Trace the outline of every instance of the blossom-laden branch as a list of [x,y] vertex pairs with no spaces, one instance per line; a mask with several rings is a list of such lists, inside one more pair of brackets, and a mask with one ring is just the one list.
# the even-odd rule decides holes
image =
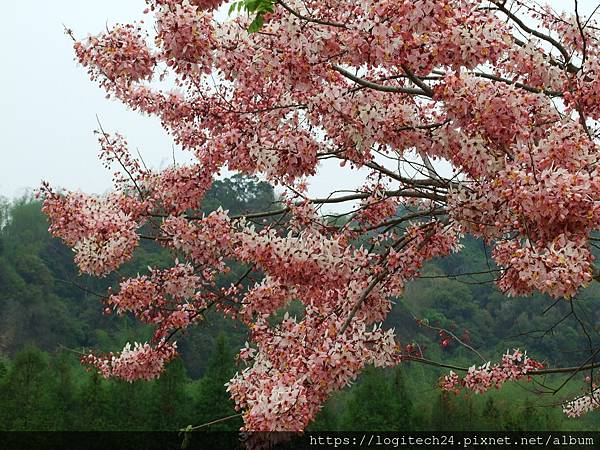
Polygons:
[[449,391],[459,391],[461,387],[472,391],[476,393],[482,393],[493,387],[499,389],[506,381],[516,381],[530,376],[531,372],[544,366],[542,364],[530,358],[524,353],[518,350],[514,350],[513,353],[507,352],[502,358],[500,363],[492,365],[489,362],[479,367],[473,366],[469,368],[466,376],[462,378],[455,372],[452,371],[442,379],[441,384],[442,389]]
[[600,394],[599,389],[596,388],[588,394],[578,397],[564,404],[563,409],[564,413],[569,417],[574,418],[579,417],[597,409],[600,408]]

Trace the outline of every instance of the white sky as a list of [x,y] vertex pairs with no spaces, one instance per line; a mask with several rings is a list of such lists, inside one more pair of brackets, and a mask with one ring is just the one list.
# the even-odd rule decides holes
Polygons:
[[[168,165],[172,159],[172,143],[156,119],[149,118],[128,110],[118,102],[106,100],[103,91],[89,79],[84,69],[75,63],[71,40],[63,33],[63,23],[74,30],[78,37],[94,34],[117,22],[128,22],[148,17],[141,14],[145,6],[144,0],[105,0],[98,2],[75,0],[19,0],[4,1],[0,30],[0,54],[2,58],[0,85],[4,87],[0,100],[0,196],[13,197],[38,187],[42,179],[68,189],[80,189],[89,193],[101,193],[111,188],[111,176],[101,165],[97,158],[98,146],[92,131],[97,128],[96,114],[100,119],[105,130],[125,134],[133,151],[138,148],[148,165],[155,168]],[[339,169],[335,163],[326,166],[319,177],[311,182],[315,196],[325,194],[331,186],[339,186],[340,177],[347,176],[347,172]],[[580,0],[580,12],[589,14],[600,0]],[[555,0],[548,2],[557,9],[572,8],[573,0]]]

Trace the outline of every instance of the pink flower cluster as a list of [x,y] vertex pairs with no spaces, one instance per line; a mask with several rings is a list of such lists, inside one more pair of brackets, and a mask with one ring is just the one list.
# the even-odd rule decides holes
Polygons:
[[528,242],[522,243],[515,241],[508,241],[497,244],[494,250],[494,258],[504,269],[498,284],[501,289],[511,295],[529,295],[535,290],[546,293],[556,298],[564,297],[570,299],[581,286],[585,286],[591,282],[593,273],[592,266],[593,256],[585,244],[570,241],[562,234],[546,247],[536,248]]
[[254,315],[267,316],[274,313],[286,305],[286,303],[292,299],[294,295],[293,289],[267,275],[261,282],[255,284],[247,293],[244,298],[242,307],[240,313],[247,318],[250,322]]
[[239,408],[244,408],[245,429],[259,431],[301,431],[318,412],[329,393],[350,384],[357,376],[364,365],[388,366],[398,363],[397,348],[392,331],[385,331],[378,327],[371,330],[366,329],[364,323],[355,322],[345,334],[339,335],[344,317],[322,317],[317,310],[308,307],[303,321],[299,321],[286,315],[283,320],[276,328],[272,328],[263,320],[258,320],[252,331],[252,338],[258,348],[257,352],[244,351],[249,356],[254,353],[253,365],[239,373],[229,382],[228,389]]
[[[514,87],[504,84],[492,84],[477,76],[466,74],[462,74],[454,76],[448,76],[445,83],[436,91],[436,96],[445,103],[448,118],[452,120],[455,127],[459,127],[467,134],[474,138],[481,137],[490,148],[486,150],[490,158],[499,158],[503,161],[506,155],[501,152],[500,148],[509,146],[525,139],[531,135],[533,126],[533,120],[542,121],[549,121],[556,120],[557,114],[543,98],[536,94],[523,92]],[[494,168],[493,164],[490,168],[481,167],[485,172]]]
[[201,319],[200,313],[207,308],[209,300],[205,295],[199,292],[202,282],[201,277],[194,274],[194,268],[188,264],[178,264],[173,267],[165,270],[150,269],[150,276],[143,275],[125,280],[121,283],[119,291],[110,295],[105,303],[119,314],[130,311],[142,322],[155,325],[153,341],[157,342],[167,337],[169,333],[176,329],[184,329],[194,322]]
[[89,37],[86,43],[76,42],[74,47],[78,60],[84,67],[88,67],[88,72],[92,80],[105,80],[101,83],[107,87],[111,83],[121,83],[125,85],[142,80],[150,79],[157,61],[145,42],[145,37],[141,27],[136,25],[127,24],[125,25],[118,25],[110,31],[96,36]]
[[63,195],[54,192],[46,185],[41,189],[44,196],[43,212],[50,217],[51,221],[50,231],[54,236],[62,238],[68,245],[72,246],[75,252],[75,260],[81,271],[95,275],[105,275],[114,270],[130,258],[139,241],[136,231],[138,227],[137,216],[133,199],[123,197],[117,194],[112,194],[105,197],[92,197],[81,193],[73,192]]
[[[186,0],[190,5],[197,6],[201,10],[213,10],[218,8],[226,1],[222,0]],[[153,9],[158,5],[168,5],[172,4],[183,3],[182,1],[174,0],[148,0],[147,3],[149,3]]]
[[212,52],[215,42],[212,36],[213,32],[212,17],[208,14],[203,13],[200,3],[216,4],[216,2],[165,1],[156,16],[157,29],[156,44],[162,51],[161,56],[168,64],[176,69],[189,70],[194,66],[198,66],[201,72],[210,73],[212,65]]
[[164,369],[165,364],[171,360],[176,356],[176,343],[169,344],[163,341],[159,343],[156,347],[152,347],[147,343],[143,344],[135,343],[132,349],[131,344],[127,343],[120,354],[109,353],[108,355],[98,356],[91,354],[85,356],[81,358],[83,363],[93,367],[106,378],[116,377],[126,381],[131,382],[141,379],[148,380],[158,378]]
[[305,232],[295,237],[291,231],[287,236],[280,236],[275,229],[269,228],[257,232],[254,227],[246,227],[236,235],[239,243],[235,250],[236,257],[243,261],[254,262],[258,264],[267,272],[288,284],[323,286],[339,286],[339,280],[348,280],[356,270],[367,264],[367,256],[363,253],[356,251],[352,248],[344,245],[337,239],[310,232]]
[[576,88],[572,91],[565,92],[565,101],[572,109],[577,111],[585,116],[595,120],[600,120],[600,82],[597,75],[600,70],[600,53],[596,53],[591,56],[583,70],[578,74],[574,81]]
[[114,184],[122,190],[130,190],[138,188],[143,177],[147,175],[147,171],[141,167],[141,165],[137,159],[133,158],[129,150],[126,139],[121,134],[110,135],[103,132],[97,132],[99,135],[99,142],[101,149],[99,157],[107,169],[112,170],[116,165],[116,171],[114,172],[113,179]]
[[563,406],[563,411],[568,417],[573,418],[581,417],[581,416],[600,408],[600,390],[596,389],[594,391],[586,395],[581,396],[567,402]]
[[427,73],[435,66],[472,67],[488,62],[495,62],[507,46],[506,38],[507,30],[504,24],[493,15],[483,12],[476,1],[430,0],[422,1],[417,4],[409,0],[396,1],[392,0],[360,2],[361,10],[355,15],[360,18],[352,28],[361,32],[349,33],[354,39],[344,44],[353,50],[351,63],[358,66],[365,62],[364,58],[368,55],[370,64],[387,66],[397,61],[401,64],[409,64],[420,72]]
[[444,390],[457,392],[462,388],[467,389],[479,394],[487,391],[493,387],[499,389],[506,381],[517,381],[528,377],[531,371],[544,367],[541,363],[529,358],[525,353],[515,349],[513,353],[507,352],[502,358],[501,362],[492,366],[490,362],[479,367],[474,366],[470,367],[466,376],[461,379],[459,375],[452,371],[441,380],[441,386]]
[[460,230],[453,227],[446,227],[436,221],[418,225],[416,224],[409,227],[406,234],[407,238],[407,242],[404,248],[398,251],[392,248],[387,260],[388,268],[398,272],[406,281],[417,276],[420,269],[426,261],[436,257],[448,255],[461,249],[461,245],[459,242],[460,236]]
[[176,215],[180,214],[188,210],[198,210],[202,199],[212,184],[213,172],[198,164],[193,165],[173,167],[165,169],[159,173],[148,173],[146,177],[142,180],[142,185],[148,193],[156,207],[160,207],[164,211]]
[[370,226],[377,225],[396,214],[399,206],[399,202],[397,198],[387,196],[383,186],[376,186],[367,190],[371,195],[362,201],[360,205],[359,210],[353,217],[361,226]]
[[213,268],[217,270],[223,270],[223,256],[229,256],[234,237],[231,223],[227,213],[221,209],[219,209],[198,220],[192,221],[182,217],[171,217],[164,221],[162,227],[164,231],[170,238],[169,245],[176,249],[184,252],[193,262],[206,268]]
[[[480,181],[463,190],[453,193],[450,200],[453,205],[451,215],[473,234],[497,241],[493,254],[496,261],[505,271],[498,282],[502,290],[514,295],[527,295],[536,290],[558,297],[570,298],[579,288],[587,285],[592,279],[593,256],[589,250],[588,235],[600,225],[600,206],[596,200],[600,194],[597,148],[579,124],[559,120],[548,127],[544,136],[526,137],[509,144],[511,160],[504,158],[489,166],[495,170],[478,175]],[[505,236],[516,233],[517,238],[509,239]]]

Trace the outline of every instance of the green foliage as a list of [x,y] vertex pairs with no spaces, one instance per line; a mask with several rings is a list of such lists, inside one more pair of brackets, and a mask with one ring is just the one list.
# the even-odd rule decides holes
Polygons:
[[186,384],[189,382],[183,361],[179,357],[169,364],[165,372],[154,384],[152,391],[152,411],[153,415],[152,426],[152,430],[175,430],[180,429],[187,424],[193,411],[191,407],[191,397],[186,390]]
[[98,431],[111,429],[110,409],[112,403],[110,397],[109,385],[97,372],[87,373],[83,376],[83,381],[79,389],[77,409],[77,416],[78,420],[75,429],[81,431]]
[[441,431],[458,430],[458,415],[460,411],[457,405],[456,399],[454,398],[453,394],[446,392],[438,392],[433,405],[430,418],[430,424],[429,429],[436,431]]
[[[230,400],[224,386],[231,378],[235,372],[235,367],[233,363],[233,357],[226,335],[221,332],[216,341],[216,347],[211,358],[205,375],[198,381],[194,385],[195,396],[194,409],[192,417],[196,423],[202,425],[216,420],[235,415],[234,403]],[[209,431],[233,431],[239,429],[241,425],[241,418],[217,423],[209,427]]]
[[272,204],[276,201],[273,189],[268,183],[259,181],[255,178],[245,177],[238,175],[234,175],[233,177],[215,181],[212,188],[203,199],[202,208],[203,212],[210,212],[221,208],[229,212],[233,215],[254,211],[267,210],[272,208]]
[[67,352],[60,352],[51,360],[50,367],[50,375],[53,383],[52,390],[52,407],[50,407],[55,423],[52,429],[75,430],[76,414],[78,404],[76,396],[76,384],[72,360]]
[[119,380],[111,380],[110,387],[110,396],[109,419],[114,430],[140,431],[152,429],[152,422],[148,420],[149,412],[152,411],[152,384],[143,381],[127,382]]
[[0,387],[0,396],[3,400],[2,416],[0,426],[6,430],[24,431],[35,430],[42,431],[56,429],[55,417],[52,413],[53,378],[49,368],[48,356],[38,349],[29,346],[17,354],[11,369]]
[[396,370],[393,374],[385,373],[372,367],[367,367],[363,373],[361,380],[353,390],[353,394],[347,404],[346,413],[342,422],[343,429],[350,430],[383,431],[411,430],[412,401],[409,397],[406,390],[401,369]]
[[[128,383],[104,379],[95,372],[85,372],[72,353],[63,352],[49,355],[33,347],[28,347],[16,354],[13,361],[1,360],[6,372],[0,378],[0,394],[3,401],[0,410],[0,430],[56,430],[101,431],[180,430],[190,423],[203,424],[234,415],[233,405],[226,395],[223,385],[235,371],[232,350],[223,334],[216,341],[205,375],[198,380],[190,380],[181,359],[174,360],[160,379],[150,382]],[[592,414],[581,421],[568,420],[557,410],[544,407],[547,402],[515,385],[481,395],[457,395],[434,388],[437,374],[434,370],[408,364],[393,370],[368,367],[354,386],[333,396],[310,427],[311,431],[326,430],[416,431],[423,430],[454,431],[537,431],[596,430],[600,424],[600,417]],[[207,430],[238,430],[242,421],[237,418],[210,425]]]
[[241,10],[247,11],[249,15],[254,15],[254,18],[247,30],[250,33],[258,32],[262,27],[264,23],[264,15],[268,13],[272,13],[275,11],[274,6],[277,2],[274,0],[243,0],[232,3],[229,9],[229,16],[237,10],[238,14]]
[[491,431],[498,431],[501,423],[501,413],[499,409],[493,396],[488,396],[485,402],[484,407],[482,411],[482,423],[485,427],[487,429]]

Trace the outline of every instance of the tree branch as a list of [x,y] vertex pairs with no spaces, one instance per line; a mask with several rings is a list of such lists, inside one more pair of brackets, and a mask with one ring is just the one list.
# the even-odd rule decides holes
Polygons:
[[305,21],[322,25],[335,27],[340,28],[347,28],[346,25],[339,23],[328,21],[317,19],[303,15],[294,10],[282,1],[278,0],[277,3],[279,4],[292,15],[300,19]]
[[528,26],[519,18],[513,13],[504,6],[504,1],[492,0],[492,1],[498,8],[502,12],[506,15],[525,32],[537,37],[549,43],[555,47],[560,52],[564,59],[565,66],[568,64],[571,58],[570,55],[562,44],[550,36],[533,29]]
[[406,87],[381,85],[364,79],[360,77],[354,75],[347,70],[336,64],[331,65],[335,70],[345,77],[349,79],[362,86],[372,89],[385,92],[390,92],[403,93],[411,95],[420,95],[428,97],[432,97],[421,89],[410,88]]

